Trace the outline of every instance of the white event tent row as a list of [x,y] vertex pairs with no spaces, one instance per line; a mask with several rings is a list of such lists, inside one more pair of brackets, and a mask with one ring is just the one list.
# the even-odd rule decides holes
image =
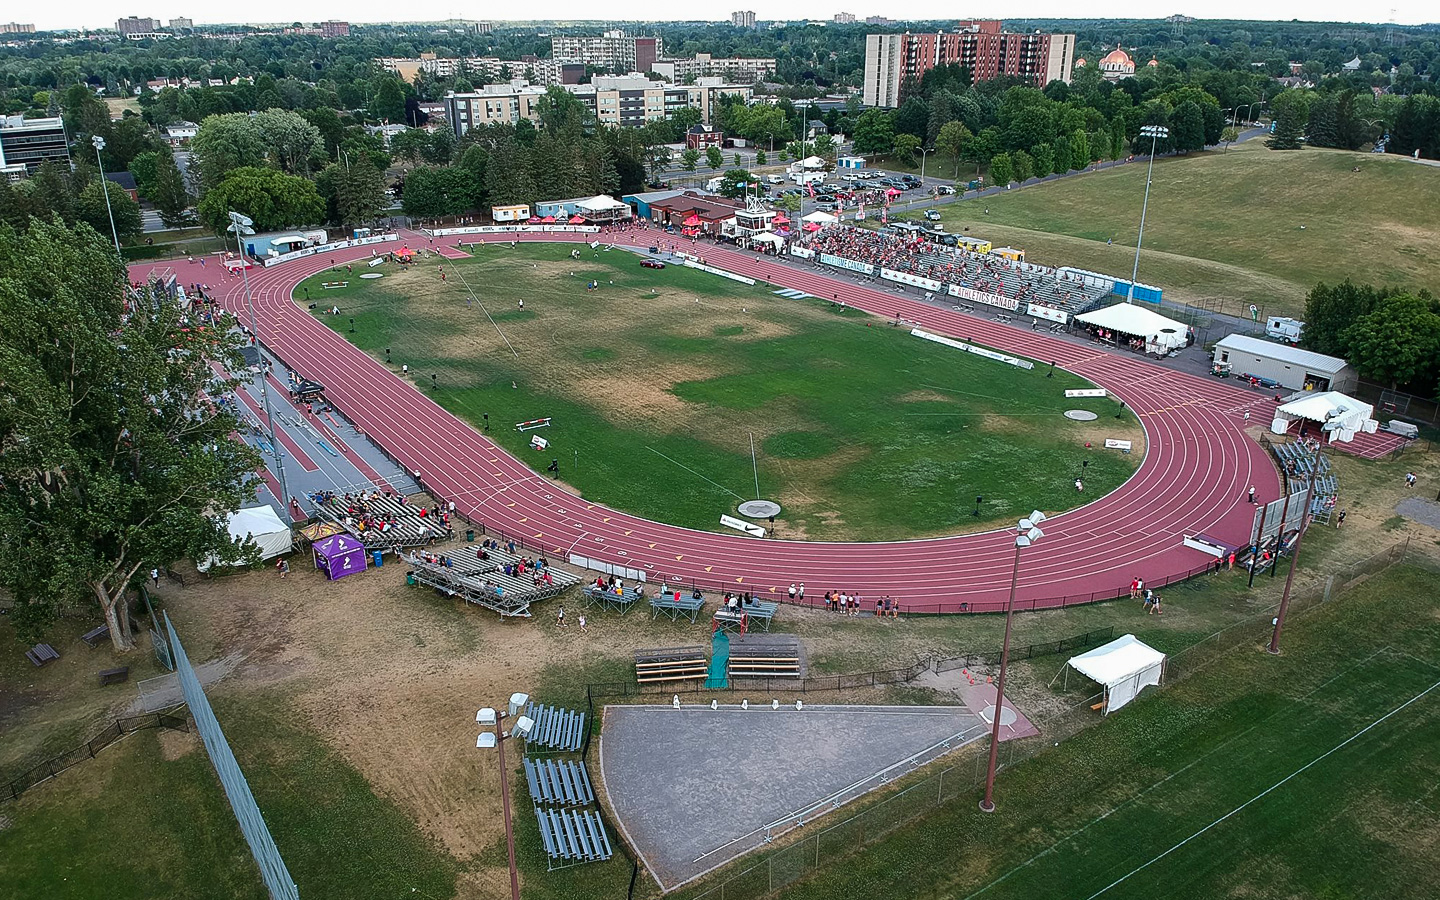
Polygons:
[[1300,419],[1318,423],[1331,442],[1351,442],[1357,433],[1376,433],[1379,423],[1373,418],[1374,406],[1336,391],[1329,391],[1301,396],[1277,408],[1270,431],[1275,434],[1286,434],[1291,423]]
[[1140,641],[1132,634],[1127,634],[1113,641],[1068,660],[1067,667],[1072,668],[1103,686],[1104,690],[1102,714],[1118,710],[1133,700],[1145,686],[1160,684],[1163,673],[1166,655]]
[[[291,527],[275,511],[269,504],[238,510],[227,517],[227,528],[233,542],[243,544],[253,540],[259,551],[260,559],[264,560],[292,551]],[[197,563],[198,571],[206,571],[216,564],[216,559],[212,556]]]

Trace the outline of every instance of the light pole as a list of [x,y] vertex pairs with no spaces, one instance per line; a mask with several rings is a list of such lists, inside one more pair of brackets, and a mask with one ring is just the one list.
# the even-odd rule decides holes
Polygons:
[[[1298,563],[1298,555],[1301,539],[1308,527],[1311,517],[1311,506],[1315,480],[1312,476],[1307,489],[1302,516],[1302,523],[1292,546],[1290,564],[1280,606],[1276,617],[1271,641],[1267,648],[1268,653],[1279,654],[1279,642],[1288,608],[1295,569]],[[1284,521],[1282,517],[1281,527],[1283,540]]]
[[929,151],[930,152],[934,152],[935,148],[926,148],[920,147],[918,151],[922,153],[922,165],[920,175],[920,179],[921,187],[923,188],[925,176],[925,169]]
[[288,511],[290,499],[283,463],[284,455],[283,447],[276,438],[273,421],[274,417],[268,393],[268,374],[259,337],[253,298],[248,285],[248,268],[242,243],[242,234],[254,234],[253,222],[249,217],[234,211],[229,211],[228,216],[232,224],[226,229],[235,233],[250,324],[250,328],[260,365],[260,386],[270,441],[277,464],[277,474],[283,496],[277,499]]
[[510,774],[505,762],[504,743],[514,737],[528,738],[534,723],[529,717],[519,714],[511,731],[507,733],[502,730],[503,719],[516,716],[528,700],[528,694],[516,693],[511,696],[506,714],[498,715],[495,709],[488,707],[479,710],[476,719],[477,723],[494,728],[479,733],[476,744],[477,749],[497,748],[498,752],[503,813],[507,846],[511,893],[511,900],[520,900],[518,872],[516,861],[509,786]]
[[1156,145],[1160,138],[1168,138],[1170,133],[1168,127],[1156,125],[1146,125],[1141,128],[1140,137],[1148,136],[1152,138],[1152,147],[1147,172],[1147,177],[1138,236],[1135,259],[1130,282],[1127,292],[1126,303],[1132,305],[1135,291],[1135,281],[1138,276],[1138,268],[1145,221],[1148,208],[1148,196],[1150,189]]
[[120,247],[108,193],[108,186],[106,181],[101,152],[105,146],[105,139],[99,135],[92,135],[92,143],[95,148],[100,175],[100,185],[104,196],[116,251],[118,257],[120,254]]
[[997,693],[992,718],[992,731],[984,796],[979,808],[986,813],[994,812],[993,791],[997,764],[1000,727],[1003,709],[1005,683],[1008,667],[1008,660],[1014,604],[1017,587],[1021,550],[1039,540],[1044,535],[1038,525],[1047,518],[1040,510],[1034,510],[1030,517],[1018,521],[1016,529],[1015,553],[1009,597],[1007,604],[1000,670],[996,687]]

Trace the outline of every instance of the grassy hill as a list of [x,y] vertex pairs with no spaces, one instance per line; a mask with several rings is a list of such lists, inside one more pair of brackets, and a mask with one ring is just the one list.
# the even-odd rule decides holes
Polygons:
[[[1318,281],[1354,280],[1435,288],[1440,285],[1440,169],[1381,155],[1310,149],[1286,153],[1268,151],[1258,140],[1231,150],[1156,161],[1139,279],[1166,289],[1167,297],[1191,303],[1217,303],[1233,313],[1253,302],[1274,313],[1299,311],[1306,293]],[[1069,178],[957,205],[943,214],[947,231],[962,231],[1026,249],[1029,260],[1052,265],[1072,265],[1119,275],[1130,273],[1144,189],[1145,167],[1138,164]]]

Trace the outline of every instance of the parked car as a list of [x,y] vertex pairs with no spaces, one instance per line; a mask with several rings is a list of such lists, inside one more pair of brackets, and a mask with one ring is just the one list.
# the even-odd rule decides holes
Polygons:
[[942,185],[937,188],[937,193],[941,195],[954,195],[956,192],[954,187],[947,185]]
[[941,219],[941,215],[939,211],[934,209],[927,209],[924,213],[925,218],[933,222],[937,222]]
[[641,267],[652,269],[663,269],[666,267],[665,263],[651,259],[645,259],[640,262]]

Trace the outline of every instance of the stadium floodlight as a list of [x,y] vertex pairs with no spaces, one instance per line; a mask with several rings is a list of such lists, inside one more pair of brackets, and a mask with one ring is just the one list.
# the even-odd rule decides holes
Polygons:
[[[477,711],[476,722],[494,729],[483,731],[477,736],[476,749],[495,748],[498,752],[502,801],[511,887],[511,900],[520,900],[519,878],[516,862],[510,794],[510,774],[505,762],[505,742],[516,737],[527,739],[534,725],[533,720],[527,716],[517,715],[516,700],[520,699],[521,709],[528,698],[523,694],[514,694],[507,710],[501,714],[489,706]],[[509,734],[502,729],[506,718],[516,718]]]
[[1159,125],[1143,125],[1140,131],[1140,137],[1151,137],[1152,143],[1147,171],[1146,183],[1135,256],[1131,279],[1127,291],[1126,304],[1133,304],[1136,277],[1138,277],[1138,267],[1148,204],[1148,197],[1150,190],[1156,146],[1159,139],[1168,139],[1171,133],[1167,127]]
[[91,139],[97,155],[97,162],[100,173],[100,184],[104,195],[115,247],[118,257],[121,252],[109,197],[107,180],[105,174],[101,152],[107,144],[101,135],[92,135]]
[[1015,553],[1009,597],[1007,602],[1003,644],[999,675],[996,682],[996,700],[993,708],[991,725],[992,729],[987,773],[984,796],[980,804],[981,811],[994,812],[993,790],[998,758],[999,734],[1004,702],[1004,690],[1008,667],[1008,661],[1014,606],[1017,589],[1021,549],[1032,546],[1044,536],[1038,525],[1048,520],[1045,514],[1038,509],[1016,523]]

